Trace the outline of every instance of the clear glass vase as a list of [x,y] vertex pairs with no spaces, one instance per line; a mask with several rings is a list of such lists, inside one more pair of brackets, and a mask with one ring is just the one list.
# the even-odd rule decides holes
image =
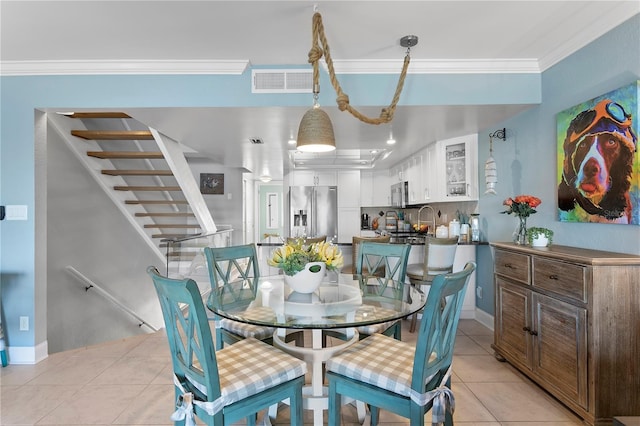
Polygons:
[[514,232],[513,236],[513,240],[515,244],[522,245],[527,245],[527,235],[526,237],[527,231],[527,218],[525,217],[519,216],[519,222],[517,227]]

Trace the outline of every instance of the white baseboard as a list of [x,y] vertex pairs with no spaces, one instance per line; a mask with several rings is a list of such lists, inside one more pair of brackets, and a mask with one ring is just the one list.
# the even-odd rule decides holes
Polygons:
[[33,347],[7,347],[9,364],[36,364],[48,357],[48,341],[45,341]]
[[473,309],[465,309],[463,308],[460,314],[460,318],[463,319],[476,319],[476,311]]
[[476,308],[475,311],[475,320],[479,322],[488,328],[493,331],[494,329],[494,316],[491,315],[484,311],[480,309]]

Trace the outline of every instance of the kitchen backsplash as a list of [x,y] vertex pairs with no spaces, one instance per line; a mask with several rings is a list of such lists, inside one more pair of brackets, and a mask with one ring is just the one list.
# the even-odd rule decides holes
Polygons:
[[[436,214],[436,226],[443,224],[446,225],[453,219],[459,219],[463,223],[468,223],[469,217],[472,213],[477,213],[478,204],[475,200],[474,201],[458,202],[434,203],[429,205],[433,208]],[[408,208],[402,209],[387,207],[369,207],[365,208],[361,208],[361,214],[368,214],[370,227],[373,219],[377,217],[380,224],[384,230],[384,219],[387,212],[394,211],[398,215],[402,212],[404,215],[404,222],[410,222],[412,225],[418,222],[418,214],[419,208]],[[431,223],[432,219],[430,209],[424,209],[422,212],[421,222]],[[382,217],[379,216],[382,212]]]

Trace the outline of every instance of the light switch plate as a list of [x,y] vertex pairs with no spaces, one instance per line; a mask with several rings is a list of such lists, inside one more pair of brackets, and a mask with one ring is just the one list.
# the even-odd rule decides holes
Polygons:
[[27,205],[6,205],[6,215],[5,220],[27,220]]

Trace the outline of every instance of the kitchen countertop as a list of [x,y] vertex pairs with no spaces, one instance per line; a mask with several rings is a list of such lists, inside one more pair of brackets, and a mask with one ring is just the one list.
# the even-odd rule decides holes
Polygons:
[[[284,244],[281,242],[259,242],[255,245],[263,247],[278,247]],[[488,242],[459,242],[458,245],[488,245]],[[413,245],[424,245],[424,241],[419,242],[417,241],[407,241],[408,244]],[[351,247],[353,243],[333,243],[337,246]],[[405,242],[389,242],[395,244],[402,244]]]

